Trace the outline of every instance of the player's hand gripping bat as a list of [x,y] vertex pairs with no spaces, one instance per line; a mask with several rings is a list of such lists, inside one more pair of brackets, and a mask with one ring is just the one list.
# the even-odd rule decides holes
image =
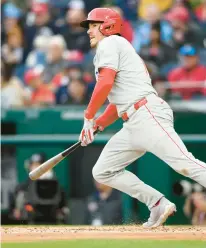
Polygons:
[[[61,161],[75,150],[79,147],[81,146],[81,141],[79,141],[73,145],[62,152],[53,157],[45,162],[35,169],[30,172],[29,175],[30,179],[35,180],[37,179],[45,173],[50,170]],[[101,131],[98,128],[94,133],[94,135]]]

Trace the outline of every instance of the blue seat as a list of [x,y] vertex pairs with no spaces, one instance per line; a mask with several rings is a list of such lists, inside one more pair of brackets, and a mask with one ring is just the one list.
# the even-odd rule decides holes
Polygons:
[[18,64],[14,70],[13,75],[17,77],[23,82],[24,82],[24,75],[26,68],[24,64],[20,64],[19,66]]
[[200,62],[201,64],[206,65],[206,48],[202,49],[200,49],[198,55],[199,53]]
[[168,73],[172,70],[178,67],[179,65],[178,64],[174,62],[169,62],[171,63],[166,64],[160,68],[160,75],[164,77],[167,77]]

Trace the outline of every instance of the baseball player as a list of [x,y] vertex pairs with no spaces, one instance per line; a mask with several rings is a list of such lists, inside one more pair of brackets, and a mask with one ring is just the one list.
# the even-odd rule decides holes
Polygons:
[[[121,36],[121,30],[122,22],[118,13],[111,9],[107,8],[96,8],[89,13],[87,20],[82,21],[80,25],[88,30],[91,47],[96,49],[96,54],[94,58],[95,73],[97,82],[91,98],[84,115],[84,124],[79,138],[82,146],[86,146],[94,140],[93,132],[98,127],[101,131],[119,118],[124,120],[123,128],[108,141],[93,169],[93,177],[99,182],[122,191],[146,204],[150,211],[150,216],[148,221],[142,225],[147,228],[154,228],[164,223],[168,217],[176,211],[176,205],[166,199],[164,195],[143,182],[135,175],[124,168],[147,152],[148,151],[154,154],[165,162],[179,173],[196,181],[200,184],[206,187],[206,164],[196,159],[187,149],[175,131],[173,125],[173,112],[167,103],[157,95],[157,93],[152,86],[150,76],[143,61],[128,41]],[[108,97],[109,103],[103,114],[94,120],[96,113],[105,102]]]

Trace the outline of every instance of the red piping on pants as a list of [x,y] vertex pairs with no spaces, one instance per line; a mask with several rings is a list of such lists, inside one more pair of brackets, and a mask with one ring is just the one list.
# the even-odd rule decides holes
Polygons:
[[154,116],[146,105],[145,106],[146,108],[152,117],[155,121],[167,135],[172,141],[179,149],[184,156],[194,163],[200,166],[205,169],[206,169],[206,167],[202,166],[204,165],[199,164],[195,161],[194,161],[185,154],[179,146],[173,139],[169,134],[161,125]]

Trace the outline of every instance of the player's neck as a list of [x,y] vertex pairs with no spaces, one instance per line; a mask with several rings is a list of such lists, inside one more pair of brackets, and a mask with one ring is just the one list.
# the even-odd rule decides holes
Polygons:
[[103,36],[101,40],[98,41],[96,48],[98,48],[99,44],[107,37],[105,36]]

